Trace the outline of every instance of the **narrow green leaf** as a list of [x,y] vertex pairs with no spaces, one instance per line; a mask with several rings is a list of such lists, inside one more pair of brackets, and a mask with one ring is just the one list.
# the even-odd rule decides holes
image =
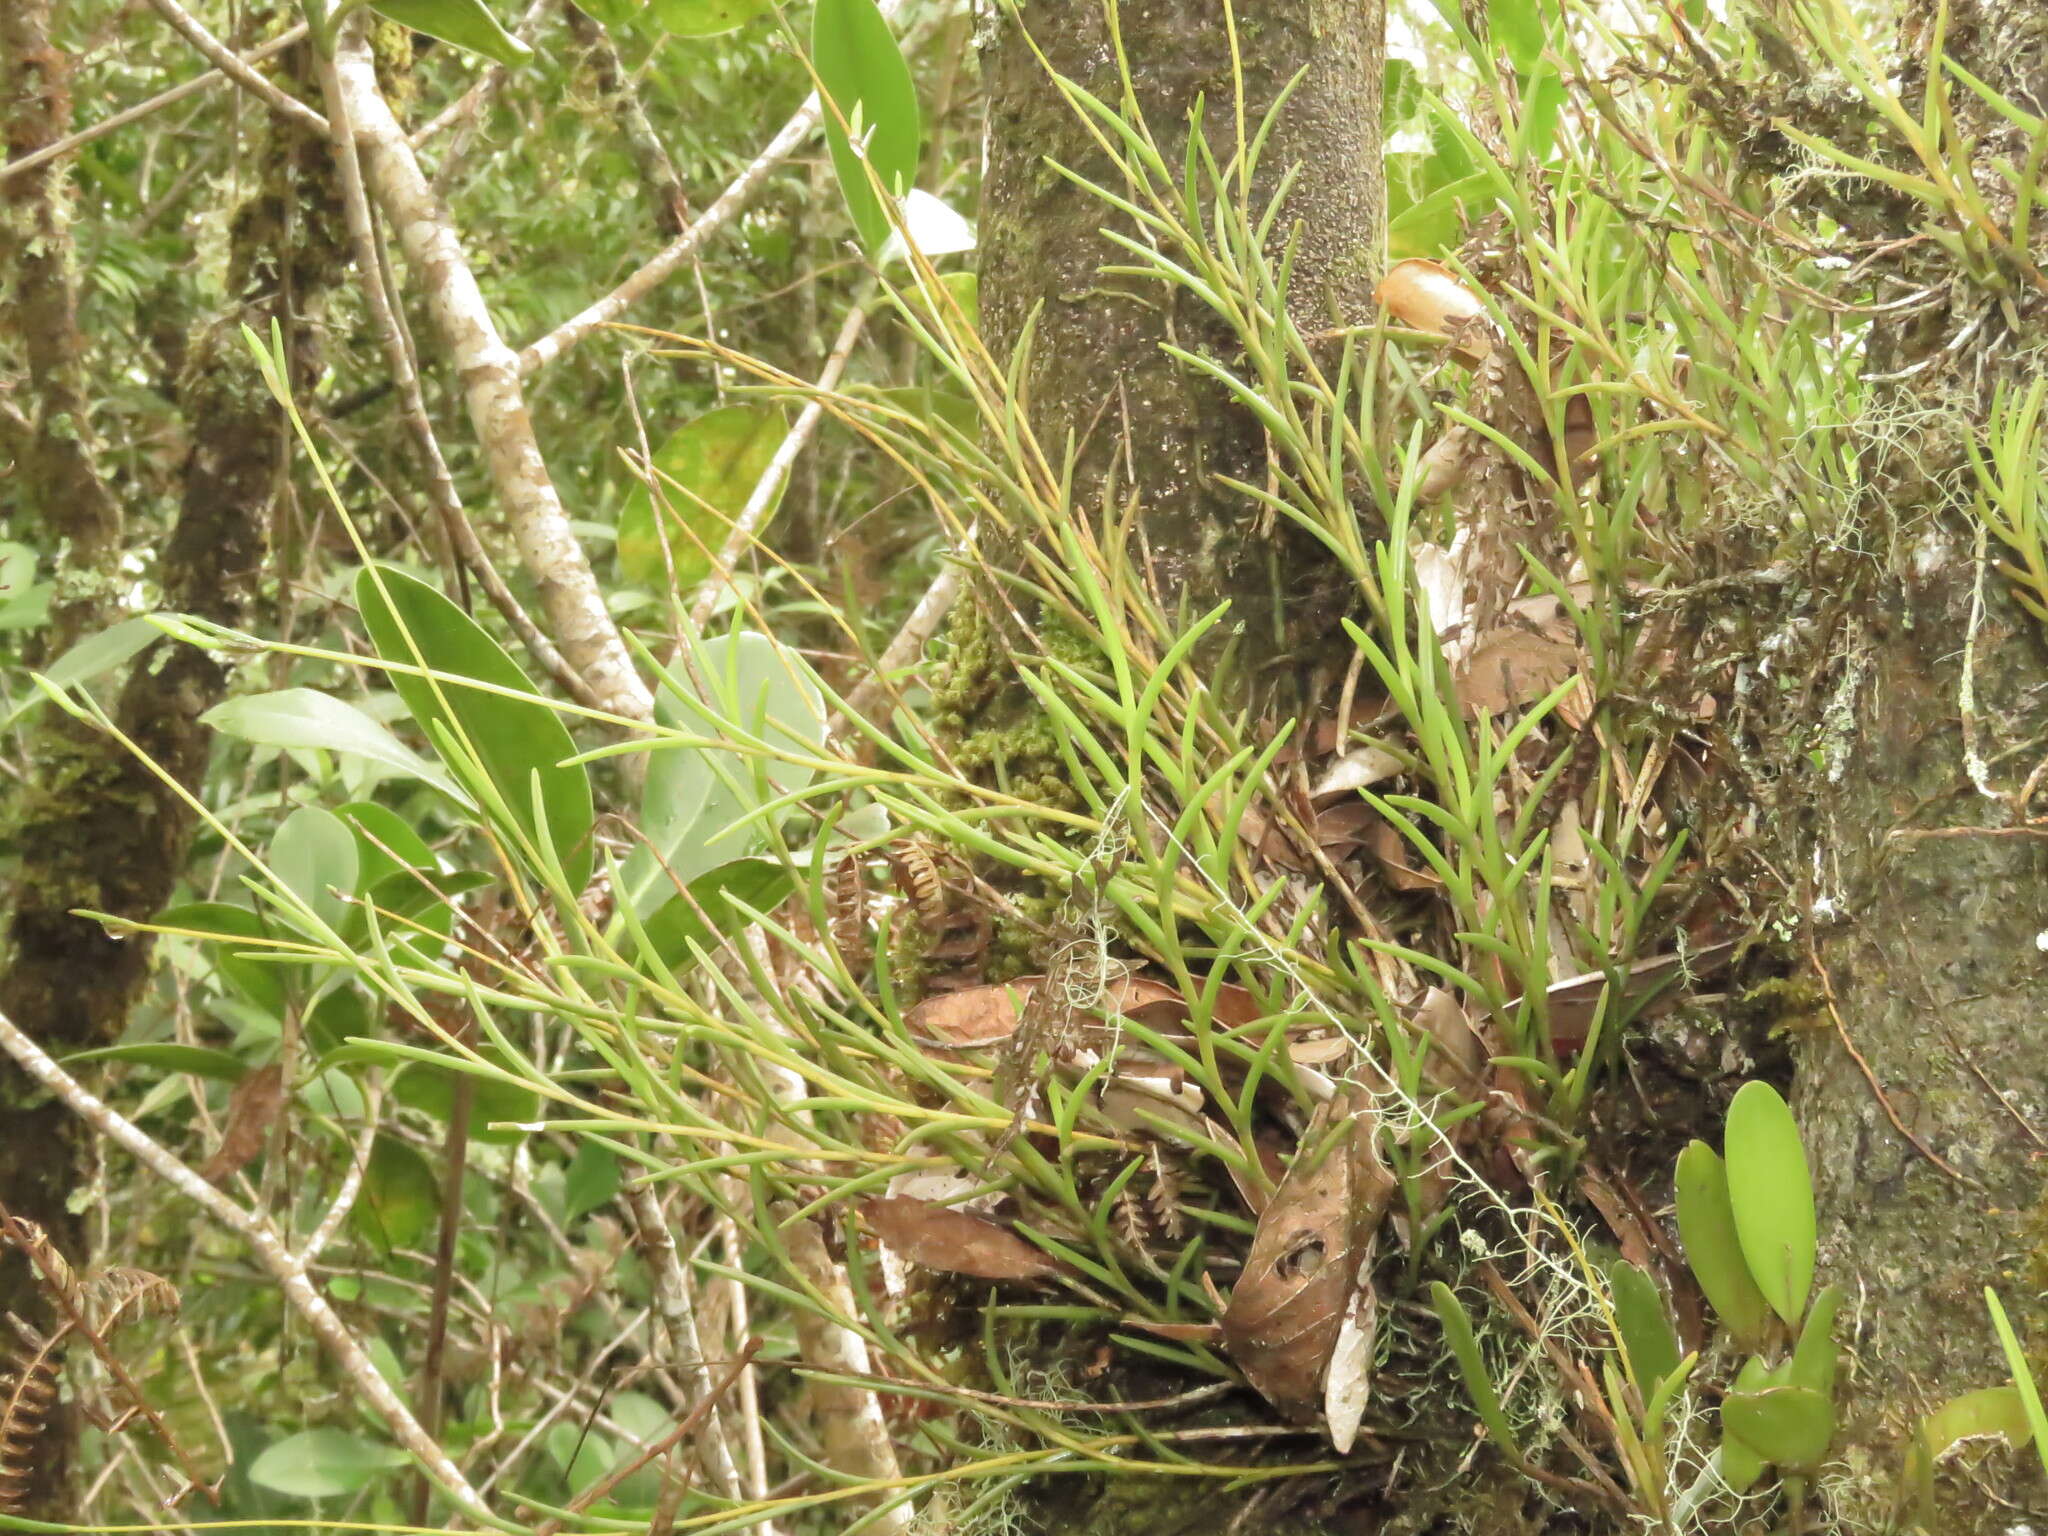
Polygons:
[[1743,1256],[1722,1159],[1706,1143],[1695,1140],[1679,1155],[1676,1172],[1676,1201],[1679,1229],[1689,1265],[1713,1309],[1742,1346],[1753,1349],[1762,1347],[1769,1310]]
[[904,196],[915,181],[922,145],[921,115],[911,74],[888,23],[873,0],[818,0],[813,17],[812,60],[827,97],[853,131],[852,140],[828,107],[825,130],[837,176],[857,230],[868,249],[878,251],[890,232],[889,218],[868,179],[868,165],[891,197]]
[[152,1042],[110,1046],[71,1054],[61,1059],[65,1066],[98,1061],[144,1066],[167,1072],[183,1073],[229,1083],[237,1082],[248,1072],[248,1063],[228,1052],[167,1042]]
[[[633,585],[685,595],[711,572],[713,560],[787,433],[786,419],[780,409],[734,405],[709,411],[675,431],[653,456],[662,493],[656,498],[644,482],[636,483],[620,510],[615,548],[621,576]],[[770,515],[782,497],[779,488]]]
[[[415,649],[437,680],[393,672],[392,684],[423,728],[434,721],[467,740],[525,836],[538,844],[540,821],[534,812],[533,783],[537,775],[548,833],[571,886],[579,889],[587,883],[592,862],[590,835],[594,817],[591,787],[582,766],[566,763],[575,746],[556,712],[538,699],[513,698],[464,685],[463,679],[532,694],[532,683],[505,651],[469,617],[435,589],[395,567],[358,573],[355,597],[378,655],[389,662],[416,666]],[[380,576],[390,599],[377,589]]]
[[531,57],[533,49],[506,31],[480,0],[370,0],[374,10],[403,25],[513,68]]
[[1753,1080],[1738,1091],[1730,1108],[1725,1134],[1728,1192],[1742,1251],[1752,1277],[1781,1319],[1796,1329],[1811,1286],[1817,1249],[1816,1217],[1810,1175],[1798,1129],[1787,1104],[1769,1084]]
[[1621,1343],[1625,1346],[1634,1380],[1647,1399],[1678,1366],[1680,1358],[1678,1342],[1667,1315],[1664,1300],[1654,1280],[1632,1263],[1618,1259],[1608,1266],[1608,1280]]
[[2013,1384],[2020,1397],[2044,1471],[2048,1473],[2048,1421],[2031,1366],[1996,1293],[1987,1286],[1985,1296],[1993,1324],[2013,1377]]
[[1835,1387],[1838,1361],[1833,1335],[1835,1321],[1843,1296],[1841,1288],[1830,1284],[1818,1293],[1798,1337],[1788,1375],[1790,1384],[1807,1388],[1832,1401]]
[[1470,1319],[1449,1287],[1439,1281],[1432,1283],[1431,1290],[1434,1306],[1444,1329],[1445,1335],[1482,1423],[1504,1452],[1517,1462],[1522,1460],[1522,1453],[1486,1369]]

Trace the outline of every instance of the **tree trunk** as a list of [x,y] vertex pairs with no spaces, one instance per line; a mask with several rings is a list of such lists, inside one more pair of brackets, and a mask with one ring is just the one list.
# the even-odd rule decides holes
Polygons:
[[[1101,230],[1139,233],[1129,220],[1073,185],[1055,166],[1119,191],[1123,181],[1087,122],[1052,86],[1049,69],[1114,107],[1123,95],[1107,6],[1088,0],[1007,9],[983,58],[989,98],[981,253],[984,331],[994,356],[1008,361],[1032,326],[1020,387],[1040,443],[1054,461],[1071,448],[1076,458],[1071,506],[1097,510],[1106,494],[1139,497],[1154,581],[1169,612],[1183,599],[1199,614],[1228,597],[1237,626],[1276,650],[1276,609],[1328,632],[1332,614],[1305,600],[1325,568],[1292,530],[1273,530],[1246,496],[1218,484],[1219,476],[1262,483],[1267,449],[1257,418],[1161,350],[1169,342],[1240,368],[1239,346],[1193,297],[1151,281],[1100,271],[1128,260]],[[1380,0],[1267,0],[1239,6],[1234,33],[1216,0],[1166,0],[1122,7],[1118,37],[1138,105],[1168,167],[1181,167],[1191,113],[1200,105],[1210,150],[1225,171],[1295,77],[1247,198],[1255,218],[1294,171],[1272,245],[1297,241],[1290,309],[1309,333],[1369,318],[1383,232],[1379,119],[1385,18]],[[1241,105],[1234,85],[1233,56],[1244,84]]]
[[[193,433],[179,515],[153,575],[163,607],[235,626],[248,623],[263,573],[272,511],[287,462],[287,426],[249,360],[241,326],[267,336],[274,318],[286,326],[294,385],[305,390],[319,377],[316,312],[343,270],[344,234],[332,201],[325,143],[299,128],[276,125],[259,189],[236,214],[230,238],[230,307],[190,344],[178,400]],[[56,1056],[117,1039],[149,972],[150,944],[112,934],[81,910],[146,921],[163,908],[186,864],[194,820],[182,798],[122,745],[44,704],[29,739],[30,780],[16,788],[8,822],[18,863],[0,961],[0,1010]],[[44,554],[69,601],[53,603],[44,660],[114,617],[124,587],[118,510],[92,464],[68,234],[61,219],[61,161],[5,184],[13,230],[31,237],[1,249],[14,290],[10,324],[33,386],[32,450],[19,458],[9,529]],[[0,1068],[0,1204],[47,1229],[76,1264],[83,1260],[85,1218],[70,1202],[86,1178],[87,1135],[79,1119],[45,1095],[10,1061]],[[134,663],[112,713],[119,730],[188,793],[199,790],[212,737],[199,717],[224,695],[228,671],[215,657],[179,642],[161,641]],[[11,151],[20,155],[61,134],[65,120],[62,53],[50,42],[50,10],[29,0],[4,15]],[[41,1437],[29,1461],[23,1512],[54,1520],[68,1512],[76,1423],[66,1415]],[[0,1270],[0,1306],[47,1327],[50,1314],[22,1257],[9,1251]]]

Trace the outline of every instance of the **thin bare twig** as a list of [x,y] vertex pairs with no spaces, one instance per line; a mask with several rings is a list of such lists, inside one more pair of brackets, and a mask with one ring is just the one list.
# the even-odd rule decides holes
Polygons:
[[496,1528],[500,1523],[442,1447],[424,1432],[417,1419],[335,1312],[267,1216],[250,1211],[203,1180],[199,1174],[80,1084],[4,1014],[0,1014],[0,1046],[31,1076],[95,1130],[122,1147],[159,1178],[239,1235],[276,1282],[285,1298],[332,1355],[357,1394],[382,1416],[397,1442],[421,1463],[465,1513]]
[[1841,1043],[1862,1074],[1894,1129],[1926,1160],[1956,1182],[1966,1184],[1974,1182],[1946,1161],[1904,1123],[1871,1066],[1851,1037],[1841,1011],[1830,973],[1822,961],[1815,941],[1810,934],[1805,938],[1808,956],[1822,987],[1824,1001]]
[[[220,69],[211,67],[197,76],[19,158],[0,164],[0,183],[27,172],[52,159],[73,152],[98,139],[223,82],[227,77]],[[305,38],[309,29],[303,22],[238,58],[241,64],[252,67]]]
[[776,503],[791,468],[814,433],[825,412],[824,397],[835,391],[866,322],[866,304],[857,299],[848,313],[815,386],[814,395],[792,425],[756,483],[746,503],[714,559],[712,569],[700,584],[689,613],[692,627],[701,628],[709,618],[720,588],[725,585],[757,536],[761,526]]
[[216,37],[201,23],[174,0],[150,0],[151,5],[220,72],[285,117],[322,136],[328,134],[328,122],[321,114],[265,79]]

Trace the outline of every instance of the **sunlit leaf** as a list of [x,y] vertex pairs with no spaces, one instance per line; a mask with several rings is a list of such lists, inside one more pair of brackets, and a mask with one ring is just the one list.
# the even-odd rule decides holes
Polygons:
[[366,627],[382,659],[409,666],[425,662],[435,679],[393,672],[392,684],[423,728],[435,722],[467,742],[522,833],[537,844],[541,839],[533,792],[536,779],[549,837],[571,887],[579,890],[587,883],[592,861],[590,834],[594,817],[591,787],[582,766],[565,763],[575,745],[555,711],[537,699],[515,698],[465,685],[464,679],[530,695],[534,687],[511,657],[467,615],[432,587],[394,567],[359,571],[355,595]]
[[[686,597],[712,570],[714,558],[787,434],[784,413],[769,407],[735,406],[711,410],[675,431],[654,455],[659,498],[642,481],[629,493],[619,515],[616,550],[621,575],[632,584],[655,590],[672,590]],[[769,508],[770,517],[782,498],[779,487]]]
[[769,0],[649,0],[647,11],[650,18],[664,30],[677,35],[698,37],[717,35],[734,30],[768,9]]
[[385,726],[352,704],[311,688],[293,688],[229,699],[206,712],[201,720],[221,733],[261,745],[297,750],[317,749],[360,756],[429,783],[465,803],[465,799],[441,769],[399,741]]
[[1749,1270],[1777,1315],[1796,1328],[1811,1286],[1817,1247],[1815,1207],[1808,1165],[1795,1121],[1787,1104],[1768,1083],[1754,1081],[1744,1084],[1731,1103],[1725,1132],[1727,1184],[1735,1225]]
[[533,55],[530,47],[506,31],[489,9],[477,0],[370,0],[374,10],[403,25],[509,67],[518,65]]
[[332,813],[316,807],[301,807],[288,816],[272,839],[266,859],[275,878],[330,928],[341,929],[349,911],[349,900],[356,892],[359,869],[356,840],[348,826]]
[[[869,165],[887,196],[903,197],[914,183],[922,147],[922,123],[913,80],[891,28],[873,0],[818,0],[813,16],[812,61],[838,119],[828,106],[824,127],[838,179],[857,230],[869,250],[879,250],[891,232],[889,218],[869,179]],[[838,118],[854,129],[851,139]]]

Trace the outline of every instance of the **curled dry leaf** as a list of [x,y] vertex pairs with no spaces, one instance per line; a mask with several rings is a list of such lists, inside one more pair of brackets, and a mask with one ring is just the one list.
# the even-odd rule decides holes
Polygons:
[[1331,1441],[1339,1455],[1350,1453],[1370,1398],[1371,1370],[1375,1353],[1379,1302],[1371,1277],[1373,1242],[1367,1241],[1326,1371],[1324,1390],[1324,1414]]
[[993,1221],[919,1199],[898,1196],[868,1200],[861,1208],[861,1220],[881,1241],[908,1260],[926,1268],[996,1281],[1016,1281],[1051,1278],[1060,1272],[1059,1265],[1050,1256],[1009,1229]]
[[220,1185],[259,1154],[285,1100],[283,1064],[274,1062],[248,1072],[234,1087],[228,1103],[226,1121],[219,1147],[199,1172],[209,1184]]
[[1495,338],[1483,299],[1445,266],[1432,260],[1414,258],[1397,262],[1376,287],[1375,298],[1393,317],[1411,328],[1449,339],[1461,357],[1474,363],[1486,359]]
[[1397,891],[1408,892],[1441,889],[1443,881],[1435,872],[1419,862],[1419,858],[1409,840],[1392,825],[1379,819],[1367,832],[1365,842],[1387,884]]
[[1248,1379],[1282,1415],[1295,1422],[1310,1422],[1322,1402],[1324,1382],[1362,1259],[1384,1215],[1395,1185],[1376,1153],[1377,1116],[1364,1096],[1353,1092],[1322,1106],[1303,1136],[1293,1164],[1261,1216],[1250,1251],[1221,1321],[1226,1348]]
[[1313,787],[1312,795],[1318,799],[1349,791],[1370,787],[1405,772],[1403,761],[1378,746],[1364,745],[1352,749],[1335,760]]

